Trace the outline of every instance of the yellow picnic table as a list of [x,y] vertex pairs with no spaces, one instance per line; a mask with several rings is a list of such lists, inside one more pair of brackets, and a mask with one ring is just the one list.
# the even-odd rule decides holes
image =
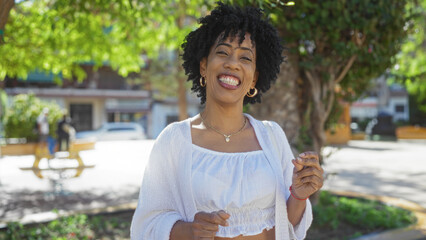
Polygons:
[[[62,171],[75,169],[76,173],[70,178],[74,178],[80,176],[84,169],[89,168],[93,168],[95,165],[85,165],[80,155],[80,151],[94,149],[94,142],[80,142],[72,142],[70,145],[69,151],[61,151],[51,154],[47,147],[41,147],[38,145],[34,145],[34,154],[35,158],[32,167],[20,168],[22,170],[31,170],[39,178],[44,178],[42,173],[45,171]],[[48,163],[48,167],[42,168],[39,165],[42,160],[50,161],[56,159],[70,160],[77,161],[78,165],[75,167],[51,167]]]

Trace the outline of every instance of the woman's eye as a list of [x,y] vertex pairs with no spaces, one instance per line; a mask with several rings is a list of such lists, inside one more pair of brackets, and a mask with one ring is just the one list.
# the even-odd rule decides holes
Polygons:
[[217,54],[222,55],[228,55],[226,52],[222,51],[218,51]]
[[247,57],[242,57],[241,59],[252,62],[252,59]]

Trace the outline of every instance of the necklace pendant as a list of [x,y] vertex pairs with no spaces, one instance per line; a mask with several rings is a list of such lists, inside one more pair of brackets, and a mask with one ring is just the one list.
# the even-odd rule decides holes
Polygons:
[[241,133],[244,129],[246,125],[247,121],[247,119],[248,118],[244,117],[244,122],[242,127],[236,132],[229,135],[227,135],[221,132],[215,128],[211,126],[207,123],[205,121],[203,117],[200,112],[200,116],[202,120],[202,122],[206,127],[211,129],[219,134],[223,135],[225,138],[225,140],[227,143],[230,142],[230,137],[237,134]]

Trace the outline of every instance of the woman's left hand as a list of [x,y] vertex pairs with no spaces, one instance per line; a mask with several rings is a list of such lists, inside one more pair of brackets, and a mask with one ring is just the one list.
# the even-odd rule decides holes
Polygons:
[[301,199],[305,199],[309,197],[323,186],[324,177],[323,176],[324,172],[321,166],[320,166],[318,154],[314,152],[304,152],[299,155],[296,159],[291,161],[294,165],[292,183],[292,194],[297,198]]

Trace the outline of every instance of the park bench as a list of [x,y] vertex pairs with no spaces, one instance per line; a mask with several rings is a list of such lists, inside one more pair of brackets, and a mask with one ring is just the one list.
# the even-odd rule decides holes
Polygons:
[[[43,172],[52,171],[63,171],[75,169],[76,173],[71,177],[76,177],[80,176],[83,170],[87,168],[93,168],[95,165],[85,165],[80,155],[80,151],[89,150],[94,149],[95,142],[91,141],[87,141],[77,140],[70,143],[69,151],[58,151],[51,153],[47,147],[43,148],[42,149],[38,143],[12,144],[6,145],[1,147],[1,152],[2,156],[32,155],[34,155],[34,161],[32,167],[23,167],[19,169],[24,170],[31,170],[39,178],[44,178]],[[73,167],[54,167],[50,166],[50,161],[54,161],[57,160],[68,160],[77,162],[77,166]],[[40,163],[44,160],[48,162],[47,167],[40,167]]]

